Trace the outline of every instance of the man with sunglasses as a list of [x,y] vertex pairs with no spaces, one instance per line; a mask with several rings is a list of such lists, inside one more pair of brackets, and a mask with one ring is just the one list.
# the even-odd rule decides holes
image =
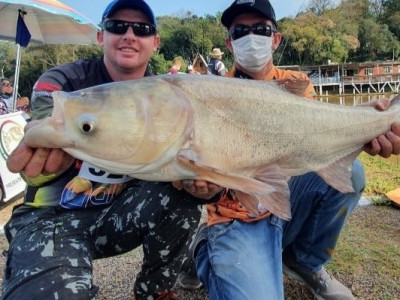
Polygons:
[[[84,162],[76,160],[60,149],[31,149],[22,142],[7,160],[10,171],[21,172],[29,184],[23,204],[14,209],[11,219],[4,228],[10,245],[4,274],[2,300],[19,299],[93,299],[99,290],[92,282],[92,260],[122,254],[142,245],[144,257],[142,268],[136,279],[132,299],[175,299],[176,295],[171,290],[175,282],[182,261],[200,218],[199,198],[210,199],[221,188],[211,185],[191,189],[190,193],[174,188],[171,183],[146,182],[119,175],[110,174]],[[34,86],[32,97],[32,121],[29,126],[50,115],[53,107],[52,91],[73,91],[101,84],[150,76],[148,65],[151,54],[159,46],[160,40],[156,32],[156,20],[150,7],[142,0],[115,0],[108,5],[102,16],[102,30],[98,32],[97,38],[105,53],[100,59],[82,60],[53,68],[42,75]]]
[[[9,113],[13,112],[13,86],[8,78],[2,78],[1,81],[0,104],[0,115]],[[28,120],[30,116],[26,115],[30,112],[29,103],[29,98],[27,97],[22,97],[18,94],[16,106],[16,110],[19,111],[23,111],[26,113],[25,116]]]
[[10,112],[12,112],[13,100],[12,94],[13,92],[13,87],[9,79],[7,78],[2,78],[1,81],[0,103],[0,114],[6,114]]
[[[323,265],[330,259],[344,223],[355,207],[365,186],[364,172],[360,161],[354,161],[352,175],[354,193],[342,194],[330,187],[315,172],[291,178],[289,182],[292,217],[290,221],[281,220],[268,212],[256,217],[250,215],[227,191],[217,203],[207,205],[208,217],[207,226],[201,225],[189,253],[195,262],[198,277],[206,288],[211,299],[249,300],[258,299],[284,299],[282,271],[306,283],[318,299],[343,300],[354,298],[350,290],[328,274]],[[303,90],[303,96],[313,98],[315,94],[312,84],[306,76],[300,73],[277,69],[273,64],[272,54],[280,44],[281,36],[277,29],[277,24],[274,11],[268,0],[237,0],[222,13],[221,22],[228,30],[227,46],[234,56],[234,66],[227,76],[239,78],[259,80],[301,79],[310,82]],[[386,157],[392,153],[397,155],[400,150],[400,137],[399,124],[395,124],[387,135],[374,140],[366,148],[370,154],[379,154]],[[197,287],[193,278],[187,278],[182,272],[177,280],[183,287],[185,282],[193,288]],[[387,108],[387,101],[376,105],[381,110]]]

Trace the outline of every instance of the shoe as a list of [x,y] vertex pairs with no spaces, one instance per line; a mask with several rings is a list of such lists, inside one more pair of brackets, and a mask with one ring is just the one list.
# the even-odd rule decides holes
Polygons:
[[197,278],[195,263],[195,258],[199,245],[207,241],[207,228],[206,223],[202,223],[198,229],[195,237],[189,248],[189,257],[187,262],[183,269],[178,276],[177,283],[183,288],[192,290],[200,288],[202,285],[201,281]]
[[300,281],[304,283],[308,286],[315,297],[319,300],[355,300],[355,298],[350,290],[345,286],[333,277],[322,267],[321,270],[313,272],[299,266],[294,263],[284,259],[283,268],[284,274],[292,278]]
[[182,272],[178,275],[177,282],[182,288],[192,290],[199,289],[202,285],[201,281],[197,278],[197,276],[186,272]]

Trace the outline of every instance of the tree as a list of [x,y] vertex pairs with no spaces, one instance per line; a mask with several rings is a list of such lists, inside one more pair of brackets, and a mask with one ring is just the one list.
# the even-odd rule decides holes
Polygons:
[[[161,45],[159,50],[159,54],[163,54],[166,60],[172,60],[176,56],[182,56],[187,63],[191,63],[197,54],[199,53],[206,57],[213,47],[218,47],[226,50],[224,40],[226,36],[226,30],[220,22],[220,15],[214,16],[208,15],[200,18],[187,12],[185,18],[169,17],[163,17],[159,18],[159,31],[161,39]],[[224,51],[229,58],[229,51]]]
[[15,65],[16,51],[16,47],[14,43],[6,42],[0,42],[0,77],[4,77],[11,78],[13,73],[14,63]]
[[360,52],[362,59],[360,60],[375,60],[379,59],[382,60],[391,59],[395,56],[398,56],[400,49],[400,43],[389,29],[386,24],[378,24],[375,20],[370,18],[362,21],[360,25],[360,30],[359,34],[361,43]]
[[333,0],[309,0],[308,7],[307,5],[307,10],[317,15],[321,15],[327,10],[332,8],[333,6]]
[[[350,25],[346,27],[346,23],[338,10],[330,10],[319,16],[311,12],[303,13],[299,15],[294,19],[286,19],[278,25],[282,33],[285,38],[284,43],[284,52],[279,54],[282,56],[282,63],[287,64],[292,64],[296,63],[305,64],[326,64],[329,60],[340,63],[346,61],[349,51],[356,49],[359,45],[356,32]],[[286,56],[290,59],[285,58]]]
[[156,75],[163,74],[165,74],[167,71],[169,62],[165,60],[164,55],[157,52],[152,55],[149,63],[151,72]]
[[398,0],[383,0],[383,12],[381,20],[383,23],[387,24],[391,32],[393,32],[399,41],[400,39],[400,1]]

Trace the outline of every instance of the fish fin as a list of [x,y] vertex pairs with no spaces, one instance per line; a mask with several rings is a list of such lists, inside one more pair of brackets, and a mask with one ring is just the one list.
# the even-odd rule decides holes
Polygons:
[[288,185],[288,179],[281,169],[278,164],[271,164],[266,166],[258,168],[254,174],[254,178],[266,183],[274,188],[276,190],[266,195],[255,195],[259,203],[259,210],[261,211],[266,209],[275,215],[283,219],[288,220],[291,218],[290,201],[290,191]]
[[290,194],[286,177],[282,172],[277,164],[273,164],[263,167],[257,169],[254,174],[254,178],[245,177],[229,174],[225,174],[216,170],[198,165],[186,158],[179,156],[178,160],[184,167],[188,168],[198,174],[200,179],[208,181],[230,189],[236,200],[240,202],[249,212],[251,215],[256,216],[266,211],[270,211],[273,214],[288,221],[291,217],[289,196]]
[[269,211],[274,215],[285,220],[290,220],[291,218],[290,202],[289,197],[289,189],[286,183],[287,188],[283,190],[278,190],[274,192],[268,194],[258,195],[257,194],[253,195],[245,193],[235,190],[230,192],[234,195],[234,199],[240,202],[249,212],[251,216],[256,216],[264,212]]
[[352,166],[360,151],[357,151],[339,160],[316,172],[326,183],[335,189],[342,193],[350,193],[354,192],[352,180]]
[[194,179],[208,181],[229,189],[236,190],[251,194],[268,194],[275,191],[275,188],[263,182],[253,178],[223,172],[206,166],[202,166],[182,156],[178,156],[178,162],[184,167],[196,174],[196,178]]
[[251,216],[255,216],[259,215],[261,211],[259,209],[259,201],[256,196],[245,193],[240,191],[234,190],[230,190],[231,195],[234,200],[240,202],[241,205],[246,208],[250,215]]
[[280,79],[276,80],[276,82],[279,86],[283,87],[288,91],[296,95],[303,97],[304,95],[305,90],[306,90],[310,83],[308,80],[296,78],[288,78],[286,79]]

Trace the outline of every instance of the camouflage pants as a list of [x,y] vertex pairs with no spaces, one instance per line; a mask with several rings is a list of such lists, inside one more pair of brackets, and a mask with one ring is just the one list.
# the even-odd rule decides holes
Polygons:
[[10,244],[3,280],[3,300],[56,299],[93,299],[99,289],[92,282],[92,260],[121,254],[143,245],[144,259],[141,270],[136,279],[134,291],[138,299],[153,299],[158,291],[169,290],[174,284],[181,265],[199,221],[201,212],[198,202],[187,193],[174,189],[170,183],[155,183],[136,181],[134,185],[126,190],[110,206],[73,210],[68,210],[57,208],[35,209],[23,205],[15,209],[12,218],[5,227],[7,238]]

